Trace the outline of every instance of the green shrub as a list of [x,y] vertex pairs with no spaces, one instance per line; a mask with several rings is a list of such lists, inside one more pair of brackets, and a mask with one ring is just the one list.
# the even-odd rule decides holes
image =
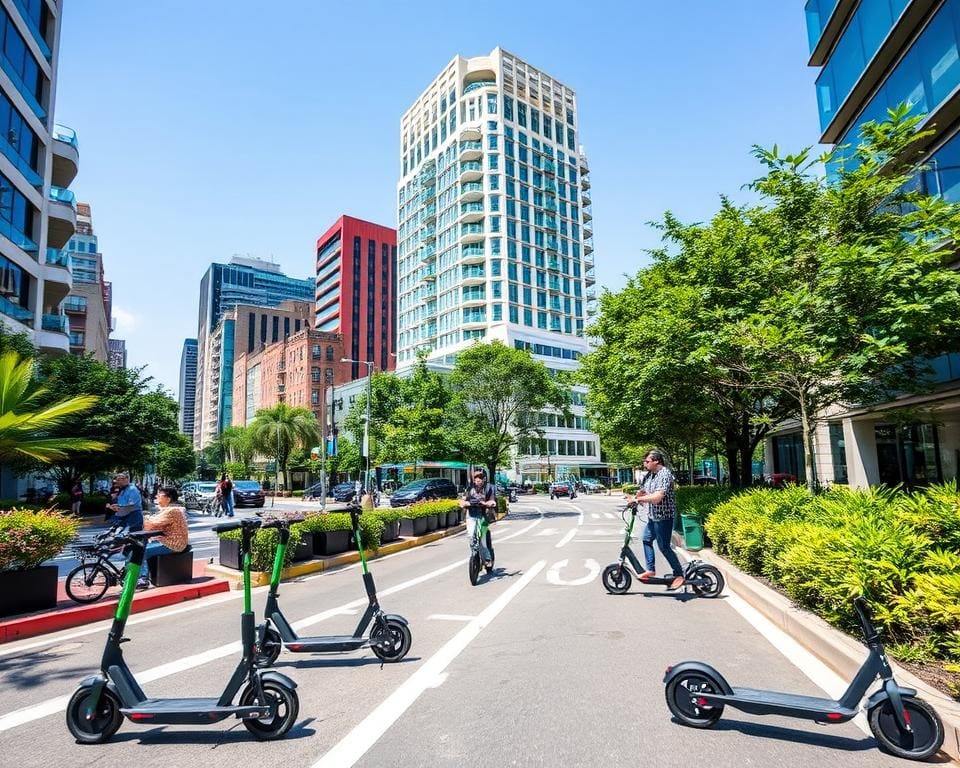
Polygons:
[[452,510],[459,510],[459,501],[454,499],[442,499],[444,500],[426,501],[418,502],[401,509],[399,516],[401,518],[415,518],[427,516],[434,514],[445,514]]
[[[279,533],[276,528],[256,530],[251,547],[251,569],[257,571],[272,571],[277,548],[279,541]],[[290,538],[285,554],[284,567],[291,565],[295,551],[300,542],[300,533],[297,525],[291,525]],[[236,529],[219,534],[220,539],[241,540],[241,529]]]
[[[352,531],[352,522],[349,513],[331,513],[308,514],[304,520],[291,526],[302,532],[317,533],[341,530]],[[379,548],[381,536],[385,527],[385,523],[383,519],[376,511],[361,514],[359,524],[362,544],[364,549],[375,551]]]
[[[104,516],[106,513],[106,504],[110,502],[106,496],[99,494],[85,494],[80,506],[80,516]],[[59,493],[54,498],[54,502],[59,509],[66,510],[71,510],[71,498],[69,494],[65,493]]]
[[734,493],[731,489],[724,487],[700,487],[682,486],[676,490],[677,507],[681,514],[696,517],[703,523],[718,505],[730,499]]
[[293,491],[292,492],[292,496],[295,497],[302,497],[304,494],[304,490],[295,490]]
[[11,510],[15,509],[19,510],[38,511],[45,509],[44,505],[34,504],[27,504],[15,499],[0,499],[0,511],[5,510]]
[[636,493],[639,488],[639,485],[630,483],[626,483],[621,486],[621,491],[625,494],[632,495]]
[[39,511],[19,509],[4,512],[0,512],[0,571],[32,569],[60,553],[76,534],[77,526],[76,520],[56,510],[43,510]]

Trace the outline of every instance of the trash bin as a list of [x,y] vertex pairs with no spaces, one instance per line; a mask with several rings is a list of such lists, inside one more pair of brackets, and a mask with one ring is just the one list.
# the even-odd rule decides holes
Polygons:
[[698,517],[694,516],[682,515],[682,521],[684,545],[687,550],[694,551],[698,551],[703,548],[704,544],[703,530]]

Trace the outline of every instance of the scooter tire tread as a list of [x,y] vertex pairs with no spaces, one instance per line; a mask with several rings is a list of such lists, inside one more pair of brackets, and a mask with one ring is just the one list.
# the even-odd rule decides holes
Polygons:
[[880,718],[890,703],[889,698],[873,707],[868,714],[868,721],[871,731],[876,739],[881,750],[900,758],[923,762],[938,752],[943,743],[945,734],[943,724],[938,714],[930,704],[918,697],[908,697],[903,699],[904,706],[910,709],[910,720],[912,725],[921,719],[925,721],[932,737],[926,743],[912,749],[905,748],[896,743],[885,733]]
[[105,687],[101,693],[101,709],[107,701],[104,717],[106,721],[105,726],[96,732],[83,730],[79,721],[80,710],[91,691],[91,687],[85,686],[77,689],[70,698],[66,710],[66,722],[68,729],[78,743],[85,744],[97,744],[106,742],[116,733],[123,721],[120,702],[112,691]]

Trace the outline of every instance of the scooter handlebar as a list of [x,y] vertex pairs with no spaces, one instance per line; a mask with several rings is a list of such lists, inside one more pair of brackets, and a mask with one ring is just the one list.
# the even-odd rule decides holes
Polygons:
[[245,528],[253,530],[262,527],[266,527],[260,519],[251,518],[247,518],[240,521],[220,524],[213,527],[212,530],[217,533],[220,533]]
[[856,597],[853,601],[854,607],[858,615],[867,642],[877,639],[879,634],[871,619],[869,607],[866,601],[863,597]]

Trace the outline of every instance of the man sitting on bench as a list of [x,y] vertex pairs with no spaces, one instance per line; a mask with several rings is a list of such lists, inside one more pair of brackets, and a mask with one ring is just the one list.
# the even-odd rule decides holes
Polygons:
[[157,503],[160,508],[159,512],[145,517],[143,530],[163,530],[163,535],[149,541],[145,549],[144,564],[137,587],[149,588],[149,579],[147,565],[148,558],[182,552],[188,547],[188,527],[184,508],[172,505],[178,500],[178,493],[175,487],[162,487],[157,494]]

